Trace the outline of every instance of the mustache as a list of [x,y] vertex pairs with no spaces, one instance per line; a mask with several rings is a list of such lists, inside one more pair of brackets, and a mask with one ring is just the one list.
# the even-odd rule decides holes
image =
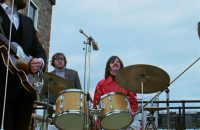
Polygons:
[[120,65],[116,63],[112,65],[115,66],[119,67]]

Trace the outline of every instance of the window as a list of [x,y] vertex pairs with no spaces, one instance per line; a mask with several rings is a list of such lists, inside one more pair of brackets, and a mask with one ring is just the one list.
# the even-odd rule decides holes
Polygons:
[[28,10],[28,16],[33,20],[34,24],[34,25],[37,31],[38,16],[38,10],[39,10],[35,3],[31,0],[30,1],[30,2]]

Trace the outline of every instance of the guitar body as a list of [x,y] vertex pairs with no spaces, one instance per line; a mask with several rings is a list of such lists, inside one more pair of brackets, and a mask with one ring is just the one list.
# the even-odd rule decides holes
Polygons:
[[[38,90],[36,86],[37,86],[38,83],[43,83],[43,80],[38,73],[33,74],[30,72],[29,63],[31,59],[31,57],[27,57],[23,52],[20,51],[23,51],[19,49],[20,46],[16,43],[11,42],[11,46],[13,50],[11,50],[9,56],[8,54],[8,50],[4,40],[6,39],[3,39],[2,41],[2,36],[0,36],[0,52],[4,63],[7,68],[8,66],[9,72],[10,72],[15,75],[17,75],[20,79],[22,86],[30,93],[32,93]],[[7,61],[9,60],[9,65],[7,65]]]

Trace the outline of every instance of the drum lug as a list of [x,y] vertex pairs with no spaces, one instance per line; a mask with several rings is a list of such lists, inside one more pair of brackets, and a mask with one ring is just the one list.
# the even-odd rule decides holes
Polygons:
[[109,101],[112,101],[111,96],[108,97]]
[[83,98],[83,94],[81,94],[80,97],[80,110],[82,110],[83,106],[83,102],[82,104]]
[[111,104],[110,109],[111,110],[109,111],[114,112],[114,110]]
[[130,106],[128,98],[126,96],[125,101],[127,104],[127,110],[129,111],[130,110]]
[[105,105],[101,100],[100,103],[101,109],[105,109]]
[[63,104],[64,98],[63,93],[60,97],[61,103],[59,107],[61,111],[62,109],[63,111]]

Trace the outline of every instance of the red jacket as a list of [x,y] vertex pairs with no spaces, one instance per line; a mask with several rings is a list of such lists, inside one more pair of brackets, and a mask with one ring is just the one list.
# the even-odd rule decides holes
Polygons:
[[128,96],[129,101],[131,108],[131,110],[132,114],[136,112],[137,112],[138,105],[136,93],[134,92],[128,91],[123,88],[116,83],[112,78],[113,77],[108,77],[108,78],[101,80],[97,85],[95,90],[93,104],[95,109],[97,104],[97,103],[103,95],[111,92],[118,92]]

